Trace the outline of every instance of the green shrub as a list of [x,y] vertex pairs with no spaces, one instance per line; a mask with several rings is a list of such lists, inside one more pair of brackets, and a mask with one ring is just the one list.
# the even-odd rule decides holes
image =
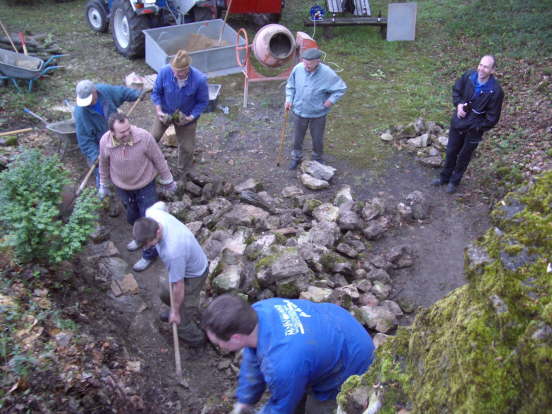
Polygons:
[[90,233],[94,230],[97,219],[96,211],[99,206],[99,202],[94,194],[93,190],[85,190],[76,200],[74,209],[66,221],[62,220],[60,213],[61,193],[64,186],[69,184],[68,173],[62,167],[57,156],[47,157],[36,150],[26,150],[0,174],[0,227],[4,236],[0,244],[4,246],[11,246],[15,256],[15,260],[21,263],[36,262],[47,264],[57,263],[71,258],[80,250]]

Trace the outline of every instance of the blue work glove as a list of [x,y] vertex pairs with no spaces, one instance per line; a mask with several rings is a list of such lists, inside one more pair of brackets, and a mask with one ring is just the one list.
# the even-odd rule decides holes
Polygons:
[[100,199],[101,200],[102,200],[107,196],[111,195],[111,193],[108,187],[104,185],[100,184],[98,191],[98,195]]

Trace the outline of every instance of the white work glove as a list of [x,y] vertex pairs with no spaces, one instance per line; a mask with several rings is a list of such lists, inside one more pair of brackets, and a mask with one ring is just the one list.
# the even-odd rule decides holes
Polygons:
[[244,403],[236,402],[233,407],[233,409],[230,414],[253,414],[254,410],[252,406]]
[[172,183],[166,184],[161,184],[162,191],[167,192],[165,193],[173,194],[175,193],[177,189],[177,185],[175,181],[170,182]]
[[100,199],[101,200],[102,200],[107,196],[111,195],[111,193],[108,187],[105,185],[100,184],[98,191],[98,195]]

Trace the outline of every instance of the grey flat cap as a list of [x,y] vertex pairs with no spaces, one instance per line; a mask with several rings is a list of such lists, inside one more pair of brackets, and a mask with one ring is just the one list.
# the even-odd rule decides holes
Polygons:
[[322,52],[318,49],[314,48],[309,48],[311,49],[306,49],[302,54],[302,58],[307,60],[311,60],[318,59],[322,56]]

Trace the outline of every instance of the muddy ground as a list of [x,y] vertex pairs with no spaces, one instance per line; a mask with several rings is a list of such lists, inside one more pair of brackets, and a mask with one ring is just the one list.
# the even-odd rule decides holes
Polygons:
[[[416,264],[412,267],[395,272],[391,299],[425,308],[466,282],[463,275],[463,249],[471,241],[483,233],[489,226],[486,203],[469,190],[469,176],[458,193],[452,196],[428,184],[437,172],[420,165],[408,154],[381,147],[381,158],[377,163],[367,163],[362,167],[351,166],[346,160],[335,159],[329,147],[325,158],[327,163],[337,168],[337,173],[330,188],[316,193],[318,199],[331,200],[341,185],[351,185],[356,200],[367,200],[375,196],[382,196],[389,206],[394,206],[413,190],[420,190],[431,203],[430,219],[390,230],[382,240],[374,243],[374,250],[378,251],[397,244],[408,244],[416,252]],[[236,374],[223,361],[219,353],[211,346],[198,350],[181,345],[184,373],[191,387],[187,390],[177,386],[170,377],[174,370],[174,354],[171,334],[166,325],[158,321],[160,302],[157,296],[159,273],[164,271],[162,264],[158,262],[144,273],[135,273],[140,289],[140,297],[148,305],[146,310],[136,314],[128,313],[133,304],[118,304],[107,296],[96,299],[106,305],[103,311],[98,311],[97,329],[102,330],[109,326],[112,335],[124,336],[130,353],[144,361],[144,373],[147,377],[144,399],[159,401],[163,412],[177,412],[198,413],[210,397],[231,396]],[[289,152],[287,148],[283,165],[276,167],[279,133],[282,126],[282,90],[277,82],[254,86],[250,94],[250,107],[245,110],[241,108],[241,79],[234,76],[223,91],[218,103],[231,109],[229,115],[217,110],[199,121],[196,157],[194,171],[237,184],[248,178],[254,178],[263,183],[265,190],[276,197],[286,185],[300,185],[295,172],[287,169]],[[125,247],[131,237],[130,228],[122,214],[116,218],[103,218],[111,230],[111,237],[126,261],[131,265],[139,258],[139,253],[128,253]],[[148,130],[154,115],[151,103],[147,101],[139,104],[132,117],[132,122]],[[74,171],[75,177],[85,174],[85,164],[79,152],[74,150],[65,157],[65,162]],[[175,149],[168,147],[162,147],[171,165],[175,163]],[[287,125],[287,147],[291,138],[291,125]],[[410,314],[402,320],[401,324],[408,324],[414,315]],[[306,140],[306,156],[310,154],[310,140]]]
[[[330,189],[316,193],[319,199],[330,200],[343,184],[351,185],[356,200],[367,200],[378,195],[386,199],[389,206],[394,206],[413,190],[420,190],[432,204],[429,220],[389,230],[384,239],[373,245],[376,251],[397,244],[409,244],[417,254],[415,266],[395,272],[392,300],[405,300],[417,306],[427,307],[455,288],[465,283],[463,272],[463,248],[488,228],[488,204],[481,194],[470,190],[470,171],[458,193],[452,196],[428,184],[437,172],[417,164],[410,155],[400,152],[374,138],[377,156],[360,165],[353,165],[345,159],[336,159],[331,149],[340,144],[331,139],[333,124],[330,114],[327,132],[326,163],[338,169]],[[171,377],[174,371],[174,354],[171,334],[167,327],[158,321],[160,305],[157,295],[159,273],[164,271],[161,263],[157,263],[145,272],[135,274],[140,287],[140,298],[148,307],[140,313],[129,312],[133,304],[117,303],[105,293],[90,297],[90,290],[74,292],[74,296],[65,300],[89,300],[84,309],[89,315],[88,329],[99,334],[109,334],[124,341],[129,354],[143,361],[143,381],[139,393],[143,399],[152,402],[164,413],[199,413],[210,397],[231,397],[236,374],[224,362],[218,351],[210,346],[197,350],[181,346],[184,373],[190,385],[189,390],[178,386]],[[282,166],[276,167],[279,135],[283,119],[283,84],[276,81],[251,85],[248,109],[242,109],[243,78],[240,74],[209,80],[223,85],[218,104],[229,109],[228,115],[217,109],[199,120],[195,171],[236,184],[248,178],[254,178],[263,183],[265,190],[276,197],[286,185],[299,185],[295,172],[287,170],[292,125],[288,125],[285,158]],[[78,79],[86,78],[109,83],[121,83],[125,75],[133,71],[147,75],[152,72],[142,60],[128,61],[114,52],[110,34],[99,35],[80,29],[58,36],[58,42],[70,51],[70,57],[65,58],[65,75],[55,75],[39,82],[51,82],[51,86],[70,91]],[[122,214],[117,218],[103,218],[111,230],[111,237],[126,261],[131,265],[139,258],[139,253],[128,253],[125,247],[130,238],[130,228]],[[149,130],[154,116],[153,107],[148,98],[140,103],[131,117],[132,123]],[[83,158],[77,150],[68,153],[63,160],[77,183],[87,169]],[[41,132],[22,137],[20,143],[41,146],[53,152],[58,140]],[[64,114],[51,112],[51,107],[62,103],[58,96],[51,96],[44,101],[44,110],[51,120],[65,118]],[[163,147],[171,165],[175,162],[175,149]],[[24,127],[33,122],[22,118],[14,127]],[[307,159],[310,153],[310,139],[305,146]],[[411,321],[411,315],[404,318],[403,325]],[[48,96],[39,86],[38,92]],[[122,110],[129,110],[126,103]]]

